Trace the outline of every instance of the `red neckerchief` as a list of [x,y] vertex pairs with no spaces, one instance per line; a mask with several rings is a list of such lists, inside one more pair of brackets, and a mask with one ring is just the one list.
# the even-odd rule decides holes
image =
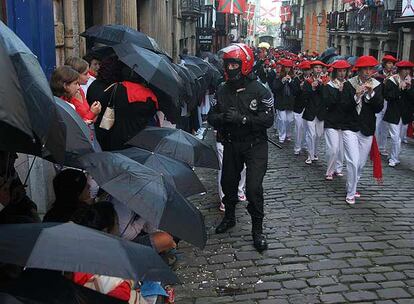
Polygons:
[[95,79],[97,74],[92,70],[88,70],[90,71],[88,72],[90,76],[95,77]]
[[127,81],[123,81],[122,84],[126,89],[127,94],[129,103],[140,102],[147,102],[148,97],[149,98],[153,101],[155,105],[157,110],[159,110],[157,97],[155,95],[152,91],[152,90],[146,87],[141,84]]

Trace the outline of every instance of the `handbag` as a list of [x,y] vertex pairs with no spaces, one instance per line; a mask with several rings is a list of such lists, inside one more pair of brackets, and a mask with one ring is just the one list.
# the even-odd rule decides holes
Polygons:
[[99,127],[106,130],[110,130],[113,126],[115,122],[115,112],[114,97],[116,93],[118,85],[118,83],[115,83],[108,87],[105,91],[105,92],[113,86],[114,86],[114,88],[111,93],[107,108],[105,110],[104,114],[100,123]]

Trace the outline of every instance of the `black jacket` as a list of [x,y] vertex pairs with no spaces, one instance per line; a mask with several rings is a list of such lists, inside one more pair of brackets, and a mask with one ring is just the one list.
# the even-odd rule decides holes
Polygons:
[[362,98],[362,105],[360,113],[357,112],[357,105],[354,97],[356,90],[348,80],[344,85],[343,92],[341,98],[341,104],[344,111],[343,130],[350,130],[356,132],[360,131],[363,135],[368,136],[374,135],[376,126],[376,118],[375,114],[380,112],[382,110],[384,102],[382,94],[382,85],[378,83],[374,90],[374,96],[369,99],[364,96]]
[[[221,84],[217,90],[215,98],[216,103],[213,107],[208,116],[208,121],[213,127],[217,129],[221,136],[223,141],[246,142],[253,142],[259,140],[267,140],[267,129],[273,125],[274,118],[273,103],[273,99],[270,92],[261,83],[256,80],[245,79],[244,85],[237,90],[227,83]],[[246,124],[237,124],[224,122],[224,114],[228,111],[230,107],[236,108],[238,112],[247,118]]]
[[384,83],[384,99],[387,100],[387,108],[383,120],[389,123],[396,124],[402,119],[403,124],[407,124],[412,121],[412,107],[413,101],[412,96],[412,89],[406,90],[400,90],[398,85],[393,81],[391,79],[387,79]]
[[305,103],[304,96],[301,84],[303,85],[303,81],[305,80],[299,77],[295,77],[295,81],[297,82],[298,88],[297,95],[296,93],[295,99],[293,111],[296,113],[301,114],[303,111],[305,107]]
[[321,84],[317,86],[315,92],[312,88],[311,84],[307,81],[305,81],[303,87],[303,98],[305,105],[305,110],[302,117],[306,120],[313,121],[317,117],[319,121],[324,121],[325,110],[322,98],[322,91],[323,85]]
[[282,78],[275,78],[271,86],[275,101],[275,109],[282,111],[293,111],[295,102],[295,98],[300,88],[298,81],[294,78],[289,82],[282,83]]
[[324,85],[322,93],[323,97],[323,102],[325,107],[326,113],[324,123],[324,128],[341,129],[343,128],[343,119],[344,115],[343,110],[340,104],[340,101],[342,93],[336,88],[329,84],[325,86]]

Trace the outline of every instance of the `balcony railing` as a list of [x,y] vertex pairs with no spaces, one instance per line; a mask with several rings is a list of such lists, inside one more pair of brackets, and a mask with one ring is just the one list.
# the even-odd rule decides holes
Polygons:
[[341,12],[333,12],[329,14],[329,22],[328,27],[330,31],[364,32],[373,33],[386,33],[393,30],[393,24],[396,14],[396,10],[385,10],[383,6],[379,6],[377,7],[369,7],[359,10],[353,10]]
[[181,0],[181,16],[184,17],[197,17],[201,15],[202,11],[202,9],[201,0]]

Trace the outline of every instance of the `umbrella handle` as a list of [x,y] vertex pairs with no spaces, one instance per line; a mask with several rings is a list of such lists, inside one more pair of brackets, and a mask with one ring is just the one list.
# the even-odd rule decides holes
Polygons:
[[267,141],[275,146],[280,149],[283,149],[283,147],[277,143],[272,140],[268,138]]
[[27,175],[23,184],[24,188],[25,187],[27,186],[27,182],[32,169],[35,161],[36,159],[36,155],[33,159],[33,160],[28,171]]

